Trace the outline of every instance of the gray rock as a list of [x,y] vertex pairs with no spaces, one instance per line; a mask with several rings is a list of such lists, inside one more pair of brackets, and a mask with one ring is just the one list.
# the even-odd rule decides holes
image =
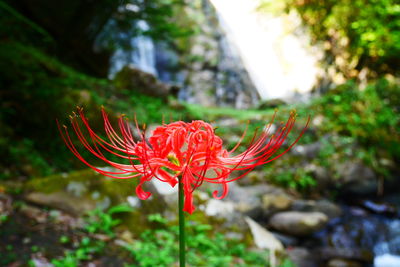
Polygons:
[[321,260],[327,261],[325,260],[338,259],[343,259],[360,262],[371,264],[373,261],[373,253],[370,251],[365,249],[357,248],[340,248],[327,247],[316,250],[316,254],[321,258]]
[[114,79],[115,88],[123,90],[127,89],[133,91],[152,96],[166,98],[171,87],[161,82],[153,75],[142,71],[138,69],[131,66],[126,66],[117,73]]
[[282,242],[284,246],[288,247],[292,247],[297,245],[299,241],[298,238],[288,235],[276,232],[277,231],[271,231],[271,232],[278,240]]
[[[243,215],[235,209],[235,204],[229,200],[223,199],[225,200],[220,200],[212,198],[208,198],[204,204],[198,205],[199,210],[203,210],[207,216],[215,217],[215,219],[222,220],[221,223],[222,226],[228,229],[232,229],[241,235],[249,232],[249,228],[245,220]],[[204,201],[204,197],[202,197],[202,201]]]
[[262,202],[262,208],[268,212],[272,212],[285,210],[289,209],[292,204],[293,200],[293,198],[287,194],[282,191],[283,192],[275,192],[263,195],[261,200]]
[[324,190],[328,188],[335,181],[332,181],[332,175],[330,171],[325,167],[320,166],[313,164],[309,164],[304,167],[304,169],[308,172],[309,172],[316,181],[317,182],[315,190]]
[[226,200],[232,201],[235,205],[235,209],[240,212],[244,213],[250,217],[254,217],[263,214],[263,210],[262,197],[269,194],[276,194],[284,191],[276,187],[264,184],[252,186],[238,186],[235,182],[230,185],[230,190]]
[[234,203],[233,203],[229,201],[224,201],[216,199],[210,199],[207,203],[206,205],[205,212],[208,216],[220,216],[224,218],[229,218],[234,212]]
[[259,95],[244,66],[236,47],[232,46],[228,40],[223,30],[218,22],[219,20],[214,8],[207,1],[203,1],[201,5],[196,4],[186,9],[187,15],[193,18],[199,26],[197,33],[190,37],[188,52],[180,58],[180,61],[185,62],[185,71],[183,88],[180,92],[180,98],[190,103],[196,103],[205,106],[221,105],[222,106],[232,106],[238,108],[247,108],[256,104],[259,99]]
[[37,192],[33,192],[25,195],[25,200],[38,205],[50,207],[62,210],[75,216],[82,215],[87,212],[96,208],[96,202],[90,199],[86,199],[76,198],[64,192],[43,193]]
[[318,212],[307,212],[289,211],[284,212],[280,212],[275,214],[270,218],[269,223],[273,228],[279,231],[290,235],[299,236],[306,236],[311,234],[321,229],[327,224],[328,218],[325,214]]
[[295,265],[297,267],[317,267],[318,265],[317,259],[313,256],[315,255],[305,248],[299,247],[295,247],[297,248],[292,248],[287,250],[287,253],[290,259]]
[[[115,205],[128,202],[128,197],[135,197],[135,182],[132,178],[123,180],[104,177],[90,169],[65,174],[31,179],[26,185],[26,192],[24,196],[26,201],[39,205],[61,210],[75,216],[79,216],[87,212],[96,208],[105,209]],[[136,205],[144,208],[158,210],[157,212],[163,211],[166,207],[163,197],[152,183],[147,183],[143,186],[144,190],[152,192],[152,196],[147,201],[141,201]]]
[[19,211],[20,213],[29,218],[39,223],[45,223],[47,220],[48,216],[46,212],[36,207],[34,207],[30,205],[22,205],[22,206]]
[[300,200],[295,200],[292,205],[292,210],[306,212],[320,212],[328,216],[329,219],[335,218],[340,216],[342,213],[342,211],[340,207],[334,203],[330,201],[325,199],[317,200],[308,200],[298,199]]
[[315,143],[304,145],[297,145],[292,148],[291,151],[292,154],[302,156],[311,159],[317,157],[322,146],[323,145],[319,142],[315,142]]
[[258,107],[259,110],[271,109],[276,108],[283,105],[287,105],[287,104],[284,100],[280,99],[276,98],[278,99],[275,99],[263,100],[259,102]]
[[343,259],[332,259],[327,263],[327,267],[362,267],[361,263],[360,263],[356,261],[349,260]]
[[358,161],[351,161],[343,164],[339,166],[339,181],[342,185],[344,190],[350,193],[363,194],[368,194],[377,192],[378,187],[378,183],[377,178],[375,174],[372,169],[366,166],[362,163]]

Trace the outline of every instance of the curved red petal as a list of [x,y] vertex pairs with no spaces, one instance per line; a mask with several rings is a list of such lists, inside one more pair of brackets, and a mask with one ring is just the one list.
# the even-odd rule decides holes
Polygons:
[[144,182],[141,182],[136,188],[136,193],[139,199],[144,200],[148,199],[151,195],[151,193],[149,192],[145,192],[142,187],[142,183]]

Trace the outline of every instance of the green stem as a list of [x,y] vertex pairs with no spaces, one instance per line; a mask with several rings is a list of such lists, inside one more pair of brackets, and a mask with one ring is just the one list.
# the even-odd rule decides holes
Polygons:
[[184,196],[183,183],[181,182],[181,178],[179,178],[179,229],[179,251],[180,267],[185,267],[185,220],[183,208],[184,204]]

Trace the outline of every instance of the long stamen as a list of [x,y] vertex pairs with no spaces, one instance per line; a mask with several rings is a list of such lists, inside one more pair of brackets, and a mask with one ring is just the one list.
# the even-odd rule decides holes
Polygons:
[[[118,119],[118,133],[112,126],[105,110],[101,109],[106,138],[102,138],[92,130],[82,108],[78,108],[77,113],[70,117],[73,131],[83,147],[97,158],[112,166],[116,170],[109,170],[96,167],[86,161],[78,151],[70,137],[67,127],[61,127],[57,120],[57,125],[63,140],[70,151],[87,166],[104,175],[114,178],[123,179],[139,177],[139,184],[136,188],[137,195],[142,199],[150,197],[150,192],[143,191],[142,187],[143,183],[155,178],[174,186],[179,180],[185,196],[184,210],[190,213],[194,212],[193,199],[193,191],[202,185],[204,181],[222,185],[222,190],[213,192],[213,196],[218,199],[225,197],[228,192],[228,183],[242,178],[257,167],[277,159],[289,151],[299,140],[304,133],[310,121],[310,116],[305,126],[298,137],[283,152],[276,154],[283,145],[296,122],[296,113],[292,112],[286,122],[282,122],[271,136],[270,132],[276,115],[276,111],[271,120],[259,134],[257,128],[251,139],[246,150],[235,156],[231,156],[242,144],[249,127],[249,121],[238,142],[229,152],[222,148],[222,139],[215,134],[215,129],[209,124],[199,120],[186,123],[181,121],[165,124],[164,119],[162,123],[147,141],[145,126],[141,130],[135,115],[134,120],[134,126],[139,134],[141,140],[135,141],[128,119],[121,115]],[[107,160],[106,153],[127,160],[130,164],[123,164]],[[229,180],[229,175],[234,171],[245,171],[238,176]],[[77,122],[79,116],[81,123]]]

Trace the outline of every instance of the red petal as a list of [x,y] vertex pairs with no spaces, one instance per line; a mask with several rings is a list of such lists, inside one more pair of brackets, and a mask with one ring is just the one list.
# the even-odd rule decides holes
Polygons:
[[195,208],[193,204],[193,197],[192,192],[189,191],[191,190],[185,190],[184,193],[185,197],[184,202],[184,206],[183,211],[185,211],[191,214],[194,212]]
[[213,197],[216,199],[221,199],[225,198],[229,191],[229,190],[227,182],[223,182],[222,185],[223,189],[222,187],[222,192],[221,196],[218,197],[218,190],[215,190],[213,193]]
[[142,188],[142,183],[145,181],[141,181],[139,185],[136,188],[136,193],[139,198],[139,199],[144,200],[148,199],[151,195],[151,193],[149,192],[145,192]]

